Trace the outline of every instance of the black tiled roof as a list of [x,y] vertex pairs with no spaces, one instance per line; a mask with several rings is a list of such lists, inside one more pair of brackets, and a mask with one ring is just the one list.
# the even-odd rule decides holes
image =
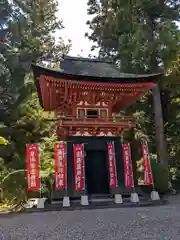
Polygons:
[[139,75],[137,74],[121,73],[117,66],[111,62],[104,61],[96,59],[83,58],[79,57],[75,57],[65,56],[63,60],[60,65],[61,72],[68,74],[83,76],[87,76],[94,77],[115,79],[124,78],[122,79],[128,78],[126,79],[133,78],[141,78],[146,77],[144,78],[151,77],[161,75],[162,75],[162,73],[158,74],[143,74]]
[[81,81],[104,82],[125,83],[151,82],[157,82],[158,76],[163,75],[163,73],[143,74],[137,74],[121,73],[115,65],[110,62],[100,61],[102,60],[83,58],[66,56],[62,62],[59,71],[47,68],[41,66],[36,64],[32,64],[32,69],[40,103],[43,108],[42,96],[41,95],[39,77],[42,75],[53,77],[60,79],[72,80]]

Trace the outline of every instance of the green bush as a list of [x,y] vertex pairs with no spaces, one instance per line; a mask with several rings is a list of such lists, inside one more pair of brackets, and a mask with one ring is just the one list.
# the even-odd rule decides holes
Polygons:
[[0,201],[8,200],[10,202],[17,202],[26,200],[27,196],[26,185],[26,175],[24,170],[19,170],[19,172],[18,172],[15,170],[10,173],[8,172],[4,172],[4,176],[1,176],[0,180],[1,196]]
[[166,193],[168,190],[168,171],[165,166],[158,162],[156,162],[153,158],[151,161],[152,172],[153,174],[154,183],[156,190],[157,190],[161,193]]
[[[159,193],[166,193],[168,190],[168,171],[165,167],[165,166],[158,162],[157,163],[157,159],[155,157],[151,156],[151,165],[153,177],[155,188]],[[138,162],[137,169],[137,174],[139,182],[143,183],[144,175],[143,161],[142,159]],[[152,187],[150,186],[141,186],[142,190],[148,193],[152,191]]]
[[22,169],[23,170],[19,170],[11,171],[12,174],[4,172],[3,176],[0,176],[0,204],[6,200],[6,201],[16,203],[21,201],[25,201],[29,198],[39,197],[41,196],[50,198],[49,197],[51,196],[52,186],[52,173],[47,176],[42,176],[41,179],[41,189],[38,191],[27,191],[27,188],[26,175],[25,171]]

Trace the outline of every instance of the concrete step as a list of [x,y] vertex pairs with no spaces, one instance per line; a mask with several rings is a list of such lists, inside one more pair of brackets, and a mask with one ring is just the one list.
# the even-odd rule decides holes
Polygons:
[[[89,202],[114,202],[114,197],[110,196],[111,195],[105,196],[94,195],[92,196],[88,196]],[[52,204],[61,204],[63,202],[63,198],[59,199],[54,199],[52,200]],[[77,197],[79,198],[70,199],[70,202],[77,203],[81,201],[81,197]],[[139,196],[140,201],[143,200],[143,201],[146,200],[150,199],[150,195],[149,197],[147,196]],[[129,201],[130,197],[130,195],[128,196],[122,196],[124,202],[125,201]]]
[[77,203],[71,202],[71,203],[70,207],[64,207],[63,208],[62,203],[50,204],[46,204],[45,207],[46,208],[40,209],[35,208],[31,209],[26,209],[26,212],[30,213],[37,212],[59,211],[69,211],[73,210],[94,209],[98,209],[117,208],[121,208],[140,207],[144,207],[157,206],[161,205],[168,204],[168,201],[166,200],[153,201],[149,199],[150,200],[142,200],[138,203],[132,203],[128,200],[124,201],[123,204],[116,204],[113,202],[92,202],[87,206],[81,206],[79,201],[79,203]]
[[92,198],[88,200],[90,201],[89,202],[93,203],[94,201],[94,203],[103,202],[112,202],[115,200],[112,198],[99,198],[101,199],[96,198]]
[[[133,203],[130,201],[130,197],[124,197],[123,200],[123,204],[115,204],[114,199],[115,198],[100,198],[102,199],[94,198],[89,200],[89,205],[87,206],[83,206],[81,205],[81,201],[80,199],[76,200],[71,200],[70,203],[70,209],[91,209],[96,208],[112,208],[121,207],[140,206],[145,206],[157,204],[158,202],[159,201],[153,201],[149,198],[140,196],[139,198],[140,202],[138,203]],[[45,207],[46,209],[59,210],[67,209],[68,208],[63,208],[63,200],[59,200],[61,201],[52,201],[52,203],[50,204],[46,204]],[[161,203],[161,199],[159,202],[159,203]]]

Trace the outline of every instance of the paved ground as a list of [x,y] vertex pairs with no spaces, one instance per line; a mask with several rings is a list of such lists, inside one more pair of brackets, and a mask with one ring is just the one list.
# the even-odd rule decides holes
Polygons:
[[170,204],[166,206],[143,208],[134,208],[95,210],[72,211],[60,212],[32,213],[34,214],[22,214],[14,216],[4,216],[0,217],[0,240],[97,240],[151,240],[180,240],[180,196],[171,197]]

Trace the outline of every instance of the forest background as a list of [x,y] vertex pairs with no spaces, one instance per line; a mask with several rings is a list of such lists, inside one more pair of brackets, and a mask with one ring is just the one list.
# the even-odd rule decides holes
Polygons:
[[[54,0],[1,0],[0,5],[0,178],[1,204],[8,204],[26,199],[29,195],[26,190],[25,171],[25,144],[37,142],[40,144],[41,174],[43,181],[41,192],[46,193],[50,190],[46,181],[52,177],[53,165],[53,145],[56,140],[55,127],[55,122],[50,121],[51,117],[44,113],[39,104],[30,66],[32,62],[58,69],[62,55],[68,53],[71,47],[71,41],[66,45],[61,37],[58,41],[55,37],[55,31],[63,29],[63,23],[57,19],[58,1]],[[167,144],[168,158],[172,160],[169,170],[171,178],[176,181],[180,180],[180,78],[180,30],[177,24],[180,20],[180,0],[136,0],[132,1],[100,0],[89,0],[87,8],[91,20],[87,22],[91,32],[85,34],[93,43],[92,49],[99,48],[99,58],[112,61],[119,66],[121,72],[138,73],[165,72],[165,76],[159,79],[163,112],[164,127]],[[161,172],[167,177],[163,164],[159,163],[156,155],[155,128],[153,112],[152,95],[150,94],[125,110],[125,114],[134,116],[138,122],[134,133],[135,139],[139,140],[143,137],[149,141],[151,148],[152,160],[158,164],[154,169],[154,173],[158,188],[166,189],[163,184],[165,178],[157,179]]]

